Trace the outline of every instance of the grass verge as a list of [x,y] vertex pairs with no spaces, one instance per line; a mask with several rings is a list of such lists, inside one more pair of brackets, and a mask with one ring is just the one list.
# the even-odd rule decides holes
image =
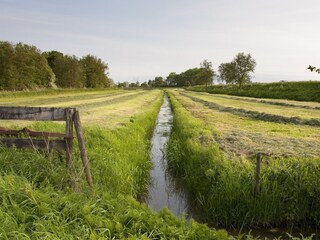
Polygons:
[[284,226],[288,227],[297,226],[311,227],[313,231],[320,225],[320,181],[317,176],[320,169],[320,158],[269,158],[264,160],[261,172],[261,188],[259,196],[254,196],[253,192],[255,179],[255,168],[254,159],[236,158],[227,160],[213,137],[215,130],[200,119],[193,117],[171,93],[170,95],[175,116],[172,135],[169,142],[168,155],[169,166],[181,179],[185,185],[195,208],[202,214],[202,220],[217,226],[242,228],[240,227],[265,227]]

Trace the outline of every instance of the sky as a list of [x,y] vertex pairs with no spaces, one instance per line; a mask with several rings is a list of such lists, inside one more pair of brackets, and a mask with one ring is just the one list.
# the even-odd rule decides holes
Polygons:
[[0,0],[0,41],[19,42],[37,46],[42,52],[54,50],[79,57],[89,54],[97,56],[109,65],[110,77],[116,82],[143,82],[158,76],[166,77],[170,72],[179,73],[191,68],[199,67],[204,58],[211,62],[216,72],[220,63],[231,62],[238,52],[250,53],[257,63],[253,81],[260,82],[311,80],[320,80],[320,75],[307,70],[308,64],[320,67],[320,0],[168,0],[89,0]]

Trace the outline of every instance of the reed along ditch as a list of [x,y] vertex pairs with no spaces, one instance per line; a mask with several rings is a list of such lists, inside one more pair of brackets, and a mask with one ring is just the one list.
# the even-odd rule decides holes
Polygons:
[[149,194],[146,202],[151,209],[158,211],[166,207],[175,215],[179,217],[185,214],[188,219],[191,215],[188,206],[187,195],[183,189],[169,172],[166,156],[166,149],[169,139],[172,127],[173,119],[173,114],[168,96],[165,93],[164,97],[164,101],[160,109],[157,119],[152,138],[152,144],[150,156],[153,164],[153,168],[150,172],[151,178],[151,183],[148,190]]

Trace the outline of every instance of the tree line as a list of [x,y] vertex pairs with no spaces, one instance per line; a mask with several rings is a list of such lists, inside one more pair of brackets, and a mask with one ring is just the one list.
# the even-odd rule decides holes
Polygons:
[[37,47],[21,43],[14,44],[4,41],[0,41],[0,90],[19,90],[56,87],[65,88],[103,88],[113,86],[113,81],[108,76],[108,72],[109,68],[107,63],[103,62],[100,58],[89,54],[79,59],[75,56],[66,55],[57,51],[41,52]]
[[231,62],[223,63],[218,67],[218,73],[216,73],[212,67],[212,62],[205,60],[200,63],[200,67],[192,68],[178,74],[176,72],[172,72],[165,78],[158,76],[151,80],[144,82],[140,85],[139,82],[133,83],[123,82],[125,83],[118,83],[118,87],[185,87],[199,85],[212,85],[215,80],[229,84],[237,84],[240,89],[244,84],[250,83],[252,78],[251,74],[255,72],[254,71],[256,66],[256,61],[252,58],[251,54],[238,53],[235,57]]

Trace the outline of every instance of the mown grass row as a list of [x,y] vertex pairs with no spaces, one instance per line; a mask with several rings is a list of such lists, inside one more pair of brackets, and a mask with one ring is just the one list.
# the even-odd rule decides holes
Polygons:
[[263,160],[261,172],[261,190],[259,196],[254,196],[253,192],[255,180],[255,159],[227,159],[221,151],[213,136],[215,129],[201,120],[194,117],[175,99],[174,94],[169,94],[175,115],[172,135],[169,144],[168,155],[169,166],[181,179],[185,185],[196,209],[201,213],[203,221],[208,222],[216,226],[241,228],[246,227],[302,226],[314,229],[320,226],[320,181],[317,176],[320,170],[320,158],[269,158]]
[[47,106],[53,105],[73,102],[89,100],[90,101],[94,99],[98,100],[102,98],[108,98],[119,95],[130,93],[125,91],[119,90],[113,90],[107,89],[109,90],[103,90],[91,91],[93,90],[86,91],[82,91],[84,90],[78,92],[74,90],[66,91],[55,90],[39,91],[35,91],[24,93],[16,92],[12,92],[12,94],[3,94],[4,96],[0,95],[1,99],[1,105],[11,105],[13,102],[16,106],[20,105],[25,106],[44,106],[49,105]]
[[188,89],[195,91],[203,91],[211,93],[222,94],[260,98],[285,99],[295,100],[300,101],[309,101],[320,102],[320,97],[319,93],[320,89],[320,81],[301,81],[299,82],[286,82],[264,83],[257,83],[249,84],[244,86],[240,89],[235,85],[225,85],[211,86],[206,88],[205,86],[197,86]]
[[40,95],[38,94],[49,97],[51,96],[71,94],[74,95],[92,94],[96,94],[98,92],[109,92],[120,91],[117,89],[97,89],[93,88],[87,89],[82,88],[74,89],[63,89],[59,88],[61,89],[43,89],[28,91],[30,90],[22,91],[2,91],[0,92],[0,96],[1,98],[10,97],[34,97]]
[[[273,104],[261,101],[261,99],[244,97],[238,97],[227,95],[223,95],[211,94],[202,92],[184,91],[186,94],[197,97],[210,102],[214,102],[218,104],[222,105],[226,107],[243,108],[250,110],[269,113],[271,114],[287,116],[288,117],[300,117],[304,119],[316,118],[320,118],[320,110],[313,108],[317,106],[320,107],[320,103],[310,102],[301,102],[290,100],[276,100],[281,102],[290,103],[286,105]],[[267,102],[273,102],[271,99]],[[312,108],[305,108],[310,106]]]
[[[215,94],[215,96],[221,98],[237,100],[244,101],[251,103],[251,102],[256,103],[261,103],[274,105],[281,106],[297,108],[302,108],[314,110],[314,109],[318,110],[320,109],[320,105],[319,103],[311,102],[301,102],[290,100],[282,100],[278,99],[276,100],[256,98],[248,97],[240,97],[228,95],[219,94]],[[204,93],[203,93],[201,94],[206,94]]]
[[[88,126],[84,129],[86,145],[91,164],[91,168],[94,181],[94,187],[91,191],[86,184],[80,166],[79,153],[75,150],[74,154],[76,166],[73,174],[69,176],[65,166],[65,158],[57,153],[12,149],[0,147],[0,209],[0,239],[162,239],[230,239],[225,231],[216,231],[193,221],[188,222],[184,219],[177,219],[166,208],[159,213],[154,213],[144,204],[139,203],[136,198],[144,194],[149,183],[149,171],[151,167],[149,156],[150,140],[157,114],[162,102],[161,93],[158,98],[146,108],[144,112],[134,116],[120,128],[112,129],[99,128],[92,126]],[[29,127],[35,130],[54,131],[63,131],[64,126],[53,123],[36,123]],[[72,192],[70,188],[70,177],[78,181],[81,191],[77,193]]]
[[223,112],[207,107],[200,103],[193,101],[189,98],[183,96],[177,91],[171,91],[174,95],[187,111],[204,122],[209,125],[214,129],[213,136],[225,154],[246,157],[255,156],[258,151],[270,155],[278,157],[300,156],[305,157],[315,157],[320,156],[320,141],[318,141],[320,134],[320,128],[304,125],[287,124],[263,121],[259,121],[249,118],[238,116],[231,113]]
[[194,101],[202,103],[207,106],[214,109],[218,110],[222,112],[228,112],[237,115],[247,117],[258,120],[274,122],[281,123],[290,123],[302,125],[316,126],[320,126],[320,119],[315,118],[305,119],[296,116],[292,117],[285,116],[268,113],[251,110],[248,110],[243,108],[239,108],[229,107],[223,106],[214,102],[210,102],[187,94],[181,93],[183,95],[188,97]]

